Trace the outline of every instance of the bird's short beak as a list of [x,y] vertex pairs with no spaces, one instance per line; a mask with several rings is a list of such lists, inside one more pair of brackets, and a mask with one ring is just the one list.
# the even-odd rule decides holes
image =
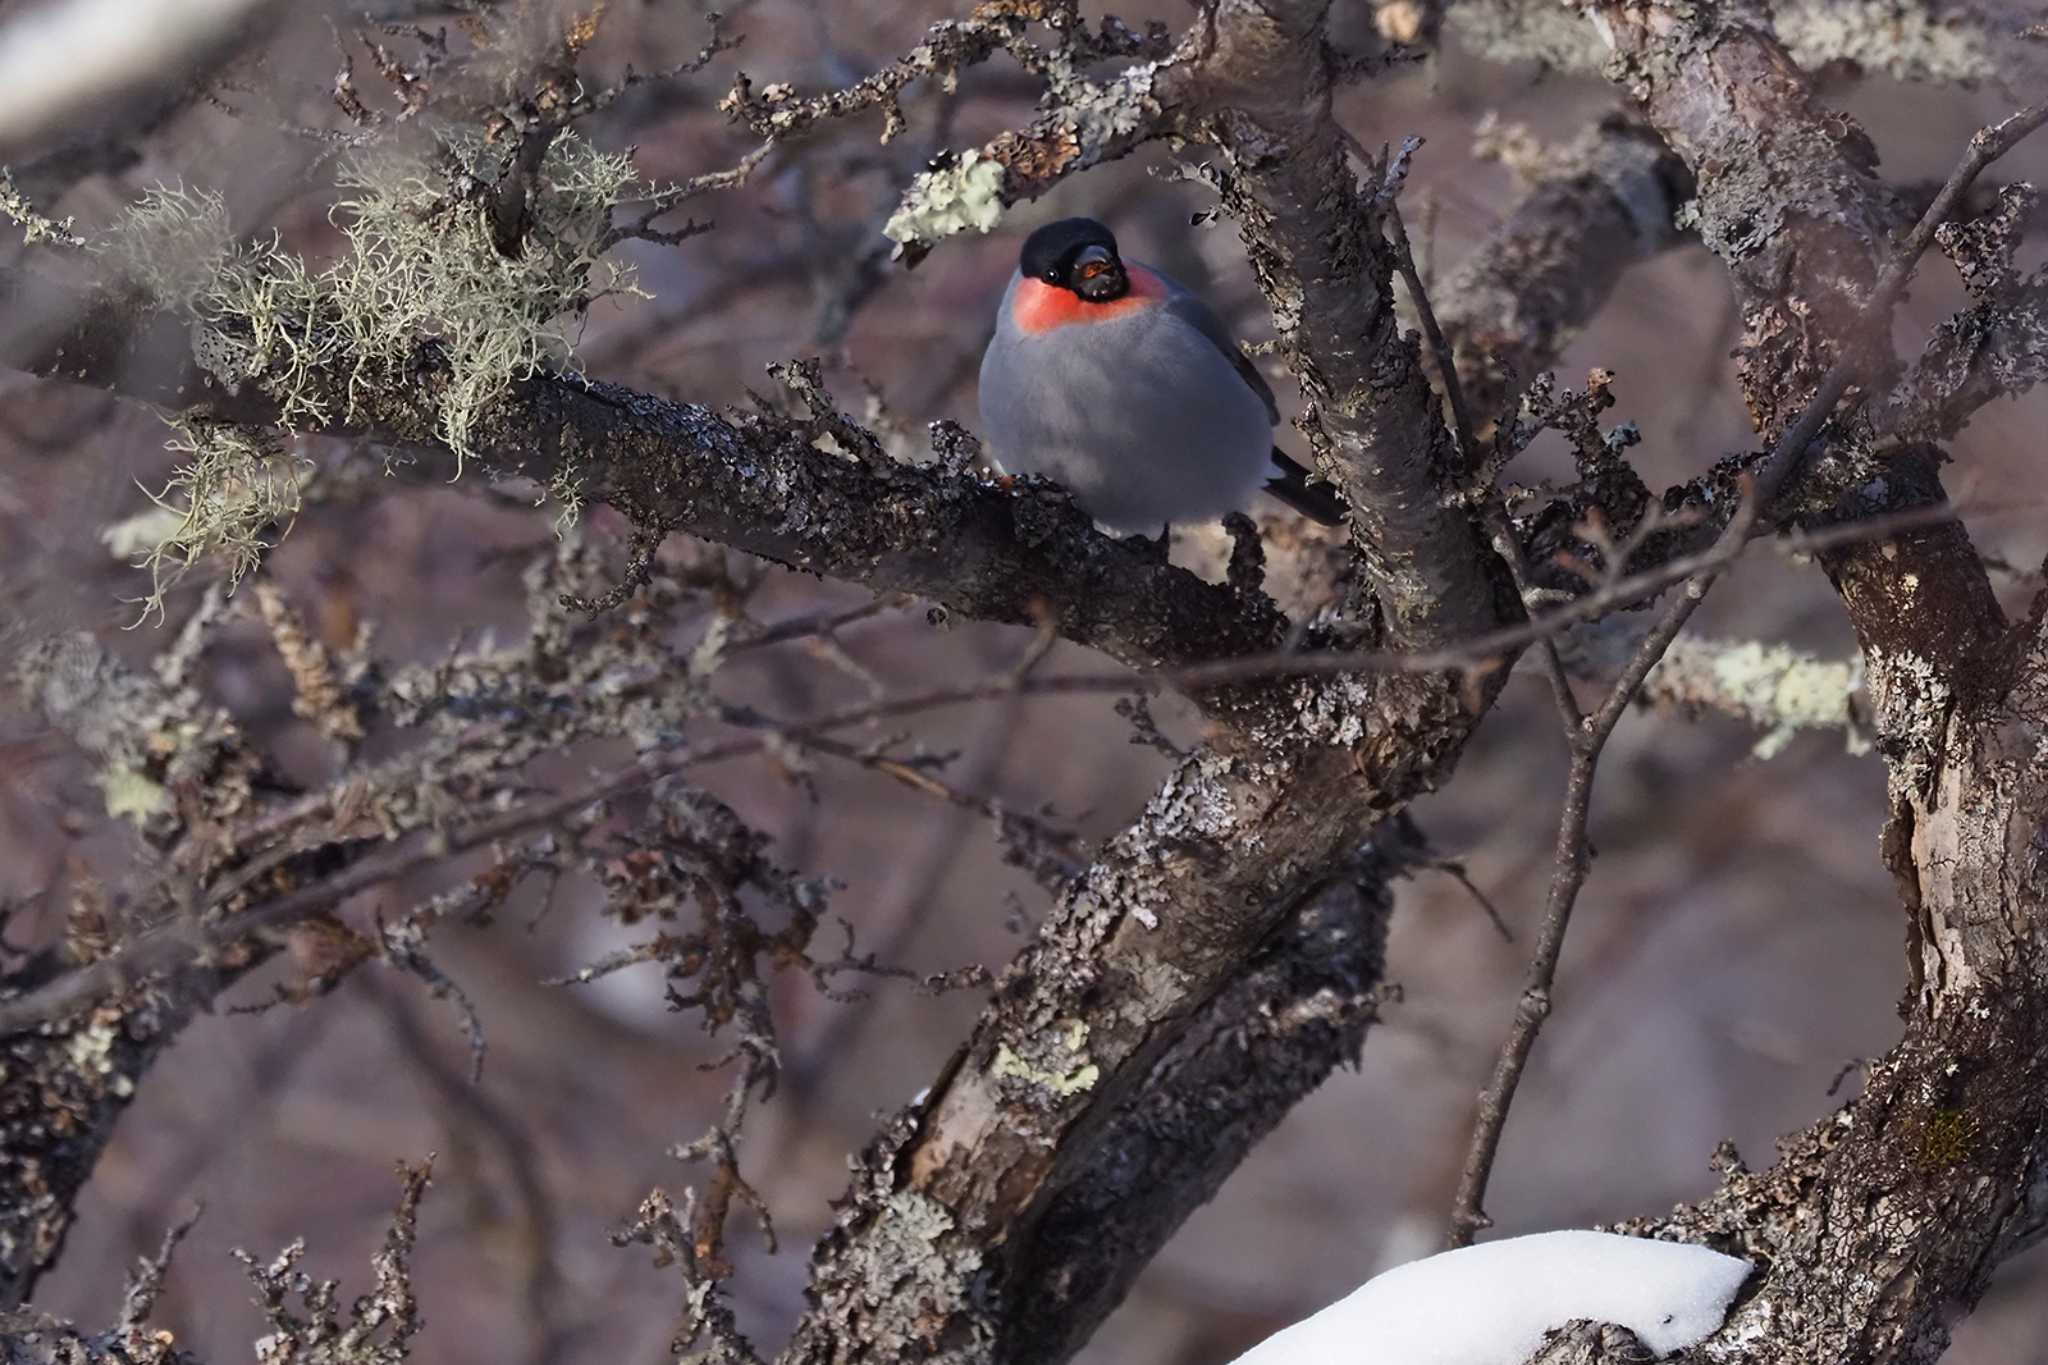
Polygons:
[[1073,288],[1083,298],[1095,301],[1104,301],[1118,298],[1128,289],[1128,279],[1122,263],[1104,247],[1090,247],[1080,255],[1075,264]]

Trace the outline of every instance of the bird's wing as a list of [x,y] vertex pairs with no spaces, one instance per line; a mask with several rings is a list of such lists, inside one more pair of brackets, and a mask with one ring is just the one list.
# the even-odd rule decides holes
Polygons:
[[[1162,272],[1146,266],[1168,286],[1167,309],[1208,338],[1231,363],[1264,404],[1270,421],[1277,426],[1280,414],[1275,396],[1267,380],[1238,346],[1219,316],[1198,296]],[[1272,453],[1274,472],[1265,485],[1266,491],[1313,520],[1330,525],[1343,524],[1349,510],[1338,491],[1275,447]]]
[[1245,381],[1261,399],[1273,424],[1278,425],[1279,411],[1274,393],[1263,375],[1238,346],[1220,317],[1199,297],[1162,272],[1147,266],[1168,286],[1169,296],[1166,306],[1167,310],[1196,328],[1231,362]]

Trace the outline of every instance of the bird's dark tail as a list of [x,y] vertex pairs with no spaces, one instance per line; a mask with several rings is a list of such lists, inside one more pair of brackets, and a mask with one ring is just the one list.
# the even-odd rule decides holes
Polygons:
[[1342,525],[1348,517],[1348,506],[1334,487],[1326,481],[1315,479],[1311,472],[1275,447],[1272,457],[1276,472],[1265,484],[1266,491],[1310,519],[1326,525]]

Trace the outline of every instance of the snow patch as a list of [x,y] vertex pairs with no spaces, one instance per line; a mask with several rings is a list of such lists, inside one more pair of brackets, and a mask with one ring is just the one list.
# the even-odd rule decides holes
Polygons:
[[1692,1245],[1578,1230],[1530,1235],[1454,1250],[1405,1264],[1376,1277],[1342,1300],[1274,1335],[1237,1360],[1240,1365],[1520,1365],[1541,1347],[1546,1333],[1579,1319],[1624,1326],[1659,1357],[1696,1344],[1721,1327],[1734,1296],[1752,1269],[1750,1262]]

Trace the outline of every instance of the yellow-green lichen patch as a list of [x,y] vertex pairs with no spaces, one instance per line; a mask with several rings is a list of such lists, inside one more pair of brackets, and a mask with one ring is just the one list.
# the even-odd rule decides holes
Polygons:
[[1851,696],[1862,685],[1862,660],[1830,660],[1778,644],[1682,637],[1674,643],[1649,683],[1653,694],[1667,690],[1682,700],[1696,697],[1705,704],[1733,712],[1765,731],[1752,750],[1760,760],[1776,756],[1802,729],[1846,729],[1852,753],[1866,747],[1854,725]]
[[1084,1021],[1066,1018],[1055,1025],[1055,1037],[1045,1040],[1046,1046],[1035,1050],[1052,1054],[1050,1065],[1035,1065],[1006,1044],[999,1046],[991,1070],[994,1077],[1023,1080],[1064,1098],[1091,1090],[1100,1078],[1100,1066],[1090,1061],[1080,1060],[1076,1066],[1067,1063],[1084,1058],[1088,1030]]
[[130,820],[139,827],[147,824],[152,817],[170,812],[174,805],[164,787],[136,768],[124,765],[115,765],[95,774],[95,782],[102,789],[107,813],[112,818]]

